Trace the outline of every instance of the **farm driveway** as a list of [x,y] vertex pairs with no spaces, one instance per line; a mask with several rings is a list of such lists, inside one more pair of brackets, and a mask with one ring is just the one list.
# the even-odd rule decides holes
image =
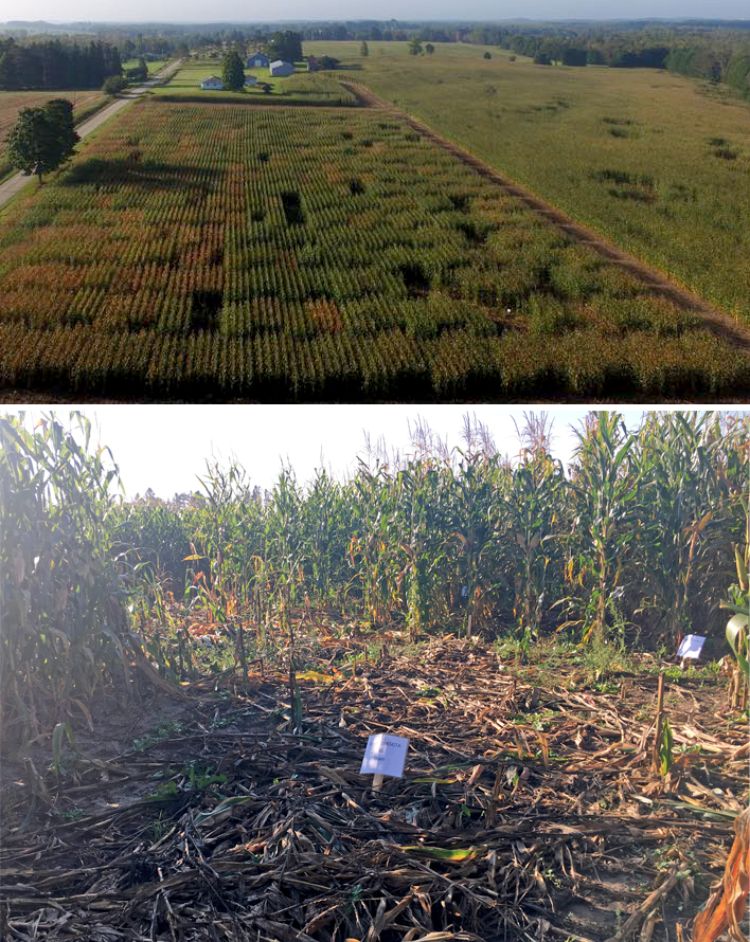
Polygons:
[[[173,73],[178,69],[181,63],[178,61],[171,64],[141,86],[131,89],[100,110],[76,128],[80,138],[83,139],[124,108],[147,92],[150,88],[170,78]],[[0,209],[25,186],[31,182],[32,177],[18,173],[0,185]]]

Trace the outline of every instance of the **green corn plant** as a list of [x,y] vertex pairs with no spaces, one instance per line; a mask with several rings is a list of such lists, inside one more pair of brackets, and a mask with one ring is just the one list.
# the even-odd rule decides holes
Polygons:
[[742,503],[745,516],[745,536],[743,545],[737,544],[733,545],[737,582],[730,587],[729,592],[730,599],[722,605],[734,613],[726,627],[726,639],[734,655],[739,670],[744,678],[745,687],[750,686],[750,629],[749,625],[750,619],[750,505],[745,497]]
[[203,490],[194,542],[200,553],[206,557],[209,569],[208,578],[203,585],[212,591],[205,596],[205,604],[217,606],[213,616],[218,620],[234,613],[232,600],[239,600],[243,605],[251,596],[253,569],[248,546],[253,547],[259,542],[263,520],[259,494],[249,483],[245,470],[236,462],[232,462],[224,469],[216,461],[207,463],[205,475],[198,479]]
[[305,587],[312,601],[323,606],[332,606],[342,611],[348,594],[350,575],[347,555],[349,544],[356,519],[356,505],[352,487],[339,484],[324,471],[318,471],[308,490],[301,508],[302,539],[304,543]]
[[373,470],[361,462],[353,483],[359,510],[358,520],[348,546],[348,557],[353,577],[353,585],[360,594],[363,616],[374,628],[382,625],[398,605],[397,583],[399,571],[398,548],[400,541],[396,522],[397,514],[397,500],[391,477],[386,466],[377,462]]
[[591,415],[583,432],[576,431],[579,442],[575,455],[576,463],[571,482],[575,519],[570,539],[573,552],[569,560],[568,579],[573,578],[574,570],[578,569],[578,583],[584,592],[584,608],[582,620],[583,640],[599,644],[606,642],[611,626],[622,626],[622,599],[625,589],[626,560],[642,514],[641,482],[630,456],[635,439],[628,435],[619,414],[599,412]]
[[563,521],[566,482],[562,466],[542,449],[523,453],[520,464],[513,470],[505,498],[505,519],[508,553],[514,568],[513,590],[514,594],[513,614],[520,633],[524,636],[537,637],[541,629],[546,597],[550,588],[550,571],[559,560],[558,531]]
[[55,774],[59,778],[63,770],[65,761],[64,752],[66,739],[71,748],[75,748],[75,738],[69,722],[65,722],[56,724],[52,732],[52,768]]
[[444,529],[441,521],[442,505],[440,498],[440,470],[436,462],[422,458],[411,462],[397,474],[395,484],[397,499],[397,527],[401,534],[401,567],[398,579],[399,585],[405,585],[404,598],[407,624],[412,641],[432,624],[435,614],[435,574],[443,561],[442,544]]
[[639,530],[640,552],[648,563],[642,569],[641,591],[652,600],[647,604],[662,616],[664,638],[673,645],[680,636],[691,632],[692,610],[696,586],[717,581],[706,570],[716,565],[717,557],[713,543],[714,533],[722,532],[726,524],[725,504],[720,483],[718,457],[723,441],[717,418],[709,413],[669,413],[648,417],[639,431],[633,453],[645,499]]
[[659,770],[660,774],[664,779],[669,773],[673,764],[673,749],[674,739],[669,721],[666,717],[662,719],[661,735],[658,747]]
[[125,603],[126,586],[111,541],[112,488],[118,484],[117,468],[108,450],[92,446],[90,423],[80,414],[72,413],[68,430],[54,415],[45,416],[32,431],[23,416],[0,418],[0,673],[0,722],[5,742],[11,746],[47,731],[77,713],[92,723],[87,703],[102,684],[128,678],[128,665],[125,650],[129,642],[129,626]]
[[503,506],[500,490],[502,480],[507,476],[496,455],[469,448],[460,454],[460,463],[452,476],[450,508],[450,536],[455,547],[454,560],[458,584],[464,593],[463,630],[468,637],[477,626],[482,606],[487,603],[497,587]]

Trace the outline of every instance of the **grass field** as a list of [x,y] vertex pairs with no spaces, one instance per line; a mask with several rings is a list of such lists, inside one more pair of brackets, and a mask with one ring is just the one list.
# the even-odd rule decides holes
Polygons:
[[271,77],[267,69],[246,70],[244,74],[256,76],[260,82],[269,83],[272,87],[270,95],[257,88],[246,88],[239,92],[224,91],[205,91],[200,88],[200,81],[212,75],[221,76],[222,64],[220,59],[193,59],[179,70],[168,83],[153,90],[152,95],[169,99],[227,102],[248,102],[270,104],[280,103],[289,104],[308,104],[347,105],[356,103],[354,97],[333,77],[321,74],[301,71],[287,77]]
[[[166,66],[171,60],[167,59],[162,60],[146,61],[146,65],[150,76],[158,72]],[[138,57],[122,62],[122,66],[123,70],[137,67],[139,63]]]
[[0,180],[12,171],[4,156],[4,142],[19,113],[22,108],[39,106],[56,97],[62,97],[74,103],[74,112],[77,120],[81,120],[100,106],[105,99],[100,90],[73,91],[66,90],[62,91],[39,91],[17,92],[0,91]]
[[[750,106],[729,94],[694,81],[652,70],[579,69],[537,66],[521,56],[511,63],[509,53],[489,47],[437,44],[433,56],[410,57],[406,43],[372,43],[369,58],[360,57],[358,43],[305,43],[304,53],[332,55],[363,71],[351,73],[374,90],[557,205],[579,221],[587,223],[741,319],[750,320],[750,126]],[[492,60],[483,60],[485,50],[491,51]]]
[[647,293],[641,283],[568,238],[452,156],[418,136],[402,122],[372,111],[308,111],[245,108],[228,105],[179,106],[151,99],[134,105],[102,130],[57,180],[22,197],[7,213],[0,241],[0,380],[5,386],[54,387],[94,394],[244,397],[259,399],[487,398],[633,395],[638,397],[738,395],[750,388],[749,358],[707,333],[698,319]]

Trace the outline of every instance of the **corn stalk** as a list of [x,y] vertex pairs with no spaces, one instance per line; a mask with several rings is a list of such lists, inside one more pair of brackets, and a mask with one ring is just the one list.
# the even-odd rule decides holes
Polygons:
[[89,701],[101,686],[128,672],[124,652],[129,632],[124,600],[125,586],[118,569],[109,534],[109,516],[113,507],[110,489],[119,478],[109,450],[92,448],[90,422],[75,412],[68,430],[54,416],[43,418],[31,432],[22,416],[0,418],[0,694],[0,721],[5,741],[11,745],[41,735],[76,714],[90,722]]

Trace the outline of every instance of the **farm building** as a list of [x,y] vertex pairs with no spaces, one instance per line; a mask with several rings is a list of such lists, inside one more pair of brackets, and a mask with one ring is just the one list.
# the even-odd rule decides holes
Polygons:
[[217,76],[211,76],[201,81],[200,86],[202,90],[223,90],[224,86],[223,80]]
[[307,56],[307,68],[309,72],[320,71],[321,67],[319,60],[314,56]]
[[246,75],[244,81],[245,87],[250,87],[256,85],[258,81],[257,77],[253,75]]
[[276,60],[271,63],[269,68],[271,76],[288,76],[294,73],[295,70],[292,64],[283,60]]
[[250,69],[255,68],[267,68],[270,64],[268,56],[264,53],[259,51],[256,51],[247,57],[246,68]]

